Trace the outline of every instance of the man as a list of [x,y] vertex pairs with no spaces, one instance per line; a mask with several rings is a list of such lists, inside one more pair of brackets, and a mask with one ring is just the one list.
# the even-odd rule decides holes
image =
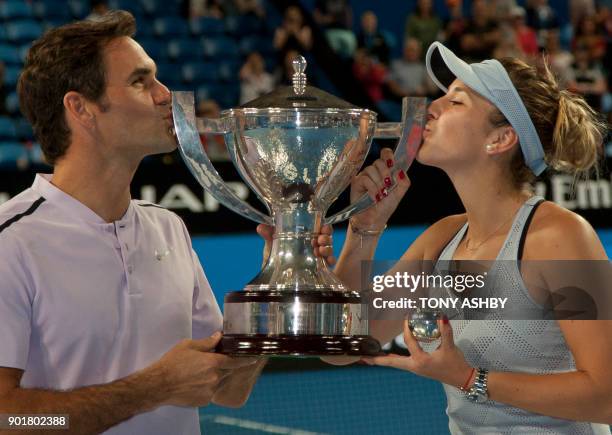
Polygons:
[[[0,414],[69,414],[70,433],[153,434],[199,434],[198,407],[212,402],[226,407],[244,404],[265,361],[253,358],[234,358],[214,353],[223,319],[182,222],[175,214],[153,204],[131,200],[129,185],[141,159],[147,155],[172,151],[177,146],[172,131],[170,91],[155,78],[155,64],[131,37],[136,29],[133,16],[118,10],[99,22],[82,21],[54,29],[32,44],[18,86],[21,108],[32,125],[48,162],[54,166],[53,176],[37,175],[34,185],[0,207]],[[271,227],[257,228],[269,240]]]

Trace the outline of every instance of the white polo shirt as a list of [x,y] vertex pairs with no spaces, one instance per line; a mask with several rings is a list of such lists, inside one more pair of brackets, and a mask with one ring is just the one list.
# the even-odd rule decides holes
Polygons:
[[[181,219],[170,211],[143,201],[132,200],[125,215],[115,223],[107,223],[87,207],[51,184],[49,175],[37,175],[32,187],[0,206],[0,366],[24,369],[21,387],[60,390],[110,382],[126,376],[151,364],[182,339],[207,337],[222,327],[222,316],[198,259],[191,246],[189,235]],[[108,434],[200,434],[197,409],[165,406],[151,412],[139,415],[109,430]]]

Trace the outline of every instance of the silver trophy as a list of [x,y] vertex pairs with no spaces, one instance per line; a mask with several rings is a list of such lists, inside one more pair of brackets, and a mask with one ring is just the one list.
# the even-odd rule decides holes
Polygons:
[[[309,355],[374,355],[380,353],[380,343],[368,335],[367,305],[358,292],[348,290],[327,267],[324,260],[314,255],[312,241],[318,234],[322,225],[343,221],[373,204],[367,195],[331,217],[325,217],[329,207],[346,188],[362,166],[374,137],[398,139],[394,169],[407,170],[417,153],[426,116],[425,98],[404,99],[401,123],[376,123],[376,112],[354,106],[306,83],[306,60],[299,56],[294,62],[293,86],[283,87],[234,109],[224,110],[219,119],[202,119],[195,116],[193,92],[173,92],[173,119],[181,155],[194,176],[213,197],[235,212],[254,221],[275,226],[275,233],[270,256],[260,273],[241,291],[227,292],[224,302],[224,334],[217,351],[230,354]],[[264,214],[243,201],[223,182],[202,147],[199,134],[223,135],[232,160],[244,181],[267,207],[269,215]]]

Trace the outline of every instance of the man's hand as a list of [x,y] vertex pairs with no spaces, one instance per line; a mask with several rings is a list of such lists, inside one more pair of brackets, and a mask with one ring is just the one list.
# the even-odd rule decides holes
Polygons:
[[[331,225],[323,225],[317,238],[312,240],[312,244],[314,248],[314,252],[316,256],[324,258],[327,264],[331,266],[336,263],[336,259],[333,254],[333,236],[332,238],[333,229]],[[274,232],[274,227],[267,225],[261,224],[257,226],[257,232],[265,241],[263,257],[263,264],[266,263],[270,254]]]
[[221,337],[221,333],[217,332],[213,336],[198,340],[183,340],[169,351],[158,361],[150,367],[151,372],[159,375],[162,380],[167,398],[164,404],[169,405],[192,407],[206,406],[211,402],[219,386],[225,378],[232,375],[234,371],[256,365],[259,359],[243,357],[235,358],[213,352]]

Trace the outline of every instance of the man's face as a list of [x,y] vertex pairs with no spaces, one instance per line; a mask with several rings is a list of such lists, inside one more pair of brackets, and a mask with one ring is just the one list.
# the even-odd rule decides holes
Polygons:
[[139,44],[129,37],[121,37],[109,42],[102,53],[106,72],[106,90],[100,106],[102,108],[96,117],[102,142],[111,153],[138,160],[147,155],[169,152],[176,148],[176,141],[171,131],[173,125],[171,115],[171,97],[167,88],[155,78],[156,66]]

